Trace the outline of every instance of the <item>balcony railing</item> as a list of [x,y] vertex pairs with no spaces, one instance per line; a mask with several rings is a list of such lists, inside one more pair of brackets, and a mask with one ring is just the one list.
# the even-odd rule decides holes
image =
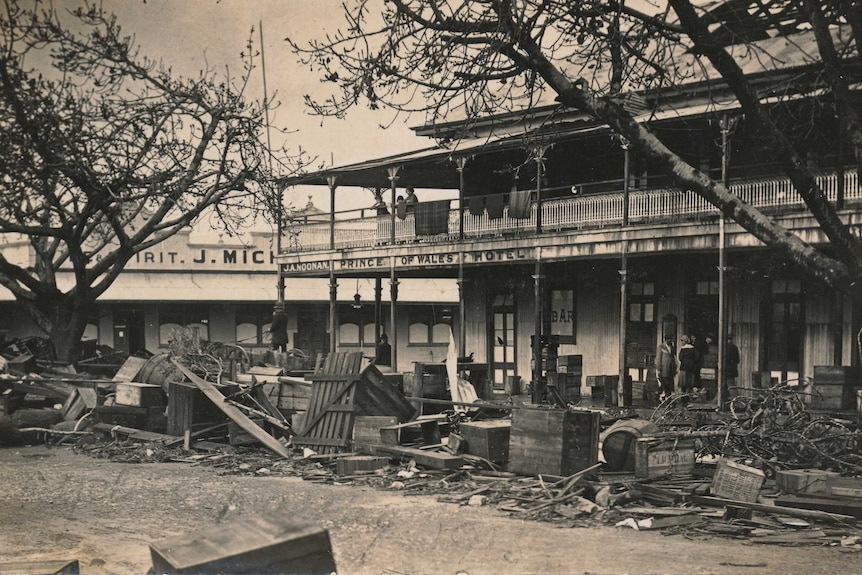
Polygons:
[[[590,229],[623,225],[624,196],[620,190],[615,192],[588,194],[543,200],[541,233],[567,230]],[[718,210],[697,194],[672,188],[633,189],[629,193],[628,222],[639,224],[707,220],[718,216]],[[805,209],[803,204],[788,178],[766,178],[733,182],[729,189],[746,202],[760,209],[790,211]],[[378,246],[392,244],[392,220],[390,215],[374,215],[359,218],[335,220],[334,228],[334,249],[344,249]],[[464,209],[463,233],[466,239],[476,239],[535,234],[537,204],[533,196],[527,218],[510,217],[508,205],[503,207],[502,216],[492,219],[486,211],[477,216]],[[330,222],[301,223],[287,228],[289,237],[283,250],[288,253],[317,251],[331,249]],[[395,218],[394,242],[450,243],[459,238],[457,199],[451,203],[457,207],[449,211],[447,232],[434,235],[416,235],[415,215],[409,212],[404,219]],[[857,173],[854,169],[844,172],[844,200],[849,202],[862,200]],[[837,173],[817,175],[817,182],[830,201],[837,201],[839,185]]]

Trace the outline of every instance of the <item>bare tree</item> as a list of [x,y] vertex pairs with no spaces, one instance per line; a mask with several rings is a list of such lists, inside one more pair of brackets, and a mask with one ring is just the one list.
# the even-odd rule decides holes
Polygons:
[[[851,96],[847,81],[848,62],[858,58],[857,47],[862,23],[859,1],[776,0],[767,6],[753,0],[727,0],[725,8],[749,13],[760,9],[763,17],[741,33],[717,25],[713,14],[685,0],[653,1],[629,2],[542,0],[388,0],[384,2],[358,0],[345,4],[346,26],[338,32],[304,46],[288,41],[305,63],[317,67],[334,88],[331,98],[320,101],[306,100],[318,114],[340,115],[363,100],[373,107],[388,106],[402,112],[426,112],[428,122],[455,117],[469,121],[505,110],[510,112],[553,103],[582,112],[606,124],[683,188],[696,192],[759,239],[788,257],[811,275],[840,290],[852,291],[862,306],[862,244],[842,222],[791,143],[764,110],[748,78],[727,48],[731,43],[743,46],[750,61],[761,62],[763,72],[778,65],[768,53],[758,52],[754,41],[777,29],[780,34],[805,28],[816,30],[821,55],[813,81],[845,106],[848,141],[860,150],[858,99]],[[703,79],[716,70],[736,96],[744,113],[755,122],[835,249],[829,254],[817,249],[729,191],[727,187],[687,163],[625,109],[622,96],[627,91],[676,86],[695,79]],[[837,24],[851,28],[851,36],[838,45],[832,32]]]
[[[190,79],[175,78],[169,68],[140,56],[131,38],[124,35],[115,18],[94,5],[63,14],[47,8],[24,9],[11,0],[0,15],[0,127],[0,231],[7,243],[22,238],[29,243],[32,257],[29,263],[14,262],[0,253],[0,284],[9,289],[54,343],[59,359],[77,361],[80,340],[97,298],[107,290],[134,255],[157,244],[195,222],[202,214],[215,213],[229,231],[237,231],[243,222],[262,213],[275,213],[277,196],[271,184],[269,152],[261,142],[265,104],[246,100],[244,93],[254,55],[249,44],[243,71],[232,79],[220,79],[209,69]],[[287,171],[293,159],[281,154],[278,164]],[[71,288],[60,278],[72,274]]]

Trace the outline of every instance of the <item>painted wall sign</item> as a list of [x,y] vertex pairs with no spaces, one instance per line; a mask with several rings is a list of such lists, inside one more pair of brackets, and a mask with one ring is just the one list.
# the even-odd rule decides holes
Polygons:
[[551,308],[550,312],[551,326],[551,335],[572,336],[574,323],[574,305],[573,290],[553,290],[551,293]]
[[[463,260],[464,265],[489,263],[524,262],[530,261],[535,257],[533,248],[494,249],[466,251],[462,253],[443,252],[431,253],[422,252],[401,254],[394,257],[394,269],[411,269],[458,265]],[[345,257],[329,260],[285,262],[281,266],[282,275],[305,275],[310,273],[334,271],[335,273],[362,270],[389,270],[393,260],[390,256],[353,257]]]
[[188,247],[184,249],[169,250],[150,249],[136,254],[128,264],[126,269],[155,270],[169,270],[173,269],[192,270],[224,270],[228,271],[241,270],[270,271],[276,268],[275,251],[267,249],[261,249],[250,246],[242,248],[194,248]]

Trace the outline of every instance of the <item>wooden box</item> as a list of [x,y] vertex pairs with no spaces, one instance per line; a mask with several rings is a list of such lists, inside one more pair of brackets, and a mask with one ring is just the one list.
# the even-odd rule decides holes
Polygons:
[[718,497],[740,501],[754,503],[758,501],[760,491],[766,475],[760,470],[725,458],[720,458],[711,487],[711,494]]
[[855,408],[855,389],[858,385],[856,368],[849,366],[814,366],[813,393],[810,406],[814,409],[828,409],[839,410]]
[[357,472],[368,472],[386,468],[389,464],[389,458],[384,456],[364,455],[349,456],[343,457],[336,460],[336,473],[340,476],[351,475]]
[[560,373],[567,373],[578,377],[582,376],[582,355],[560,355],[557,359],[557,367],[556,371]]
[[160,385],[134,382],[116,382],[116,388],[115,401],[119,405],[138,407],[161,407],[167,405],[167,399]]
[[550,474],[562,476],[569,476],[596,463],[598,459],[598,440],[600,424],[600,413],[587,410],[567,410],[536,407],[525,407],[513,411],[509,448],[509,471],[525,475]]
[[356,416],[354,420],[353,429],[353,442],[354,446],[358,446],[370,444],[376,444],[381,442],[380,428],[398,424],[396,416]]
[[461,436],[465,443],[464,453],[481,457],[497,464],[503,464],[509,461],[509,444],[512,421],[508,419],[494,420],[467,422],[461,423],[459,427]]
[[186,430],[194,430],[220,423],[227,420],[226,415],[217,407],[193,384],[181,382],[169,382],[169,389],[167,419],[167,434],[182,437]]
[[692,472],[695,466],[695,449],[694,440],[658,440],[646,438],[638,438],[635,444],[635,477],[640,478],[652,478],[670,474],[687,474]]
[[122,426],[147,431],[162,433],[166,431],[167,420],[163,407],[152,407],[148,408],[122,405],[104,405],[93,408],[93,417],[95,422]]
[[309,401],[311,394],[311,382],[292,378],[283,377],[282,380],[276,383],[268,383],[264,384],[264,388],[271,402],[282,411],[303,411],[308,409]]
[[844,477],[837,474],[825,477],[825,481],[826,487],[825,492],[831,496],[855,498],[862,500],[862,478],[854,477]]
[[337,572],[327,530],[314,526],[296,522],[292,519],[274,514],[269,516],[252,516],[183,536],[170,538],[150,545],[153,572],[174,574],[207,573],[253,574],[298,573],[313,575]]
[[816,469],[798,469],[794,470],[777,470],[775,479],[777,487],[786,493],[794,494],[811,493],[822,493],[827,492],[827,478],[833,476],[839,476],[837,472],[832,472]]

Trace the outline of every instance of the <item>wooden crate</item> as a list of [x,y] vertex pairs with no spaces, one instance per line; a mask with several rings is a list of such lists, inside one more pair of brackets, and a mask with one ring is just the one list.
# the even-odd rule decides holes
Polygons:
[[138,407],[162,407],[167,405],[167,399],[165,394],[160,385],[135,382],[116,382],[115,400],[118,405],[122,405]]
[[799,469],[795,470],[777,470],[775,479],[777,487],[786,493],[794,494],[811,493],[822,493],[827,492],[827,478],[840,475],[835,472],[831,472],[818,469]]
[[826,487],[825,492],[832,496],[856,498],[862,500],[862,478],[850,477],[843,477],[837,474],[826,477],[825,481]]
[[247,574],[278,573],[329,574],[337,571],[328,532],[322,528],[297,522],[293,519],[276,514],[265,516],[252,516],[179,537],[175,536],[150,545],[153,572],[178,574],[199,573],[216,573]]
[[389,458],[384,456],[364,455],[351,456],[341,457],[336,460],[336,473],[340,476],[351,475],[360,472],[374,471],[386,468],[389,464]]
[[828,409],[839,410],[855,408],[855,389],[858,385],[856,368],[849,366],[814,366],[813,393],[811,400],[811,407],[815,409]]
[[268,383],[264,384],[264,388],[272,403],[277,406],[280,410],[287,411],[303,411],[308,409],[309,401],[311,394],[311,382],[293,378],[283,377],[278,383]]
[[381,438],[380,429],[389,426],[397,424],[397,418],[392,416],[357,416],[354,418],[353,431],[353,446],[381,443]]
[[695,464],[695,447],[693,439],[683,440],[658,440],[647,438],[638,438],[635,444],[635,477],[640,478],[652,478],[670,474],[687,474],[693,471]]
[[560,373],[567,373],[578,377],[582,376],[582,355],[561,355],[557,357],[557,367],[556,371]]
[[538,407],[525,407],[513,411],[509,448],[509,470],[523,475],[550,474],[564,476],[569,476],[596,463],[598,459],[598,440],[600,424],[600,413],[587,410],[567,410]]
[[758,501],[760,491],[766,475],[760,470],[725,458],[720,458],[711,487],[711,494],[718,497],[740,501],[754,503]]
[[294,446],[308,446],[323,454],[347,450],[352,443],[354,418],[359,415],[390,415],[401,421],[408,421],[415,413],[415,408],[406,401],[401,393],[388,382],[374,365],[370,365],[360,372],[361,352],[334,353],[336,357],[330,361],[330,356],[321,373],[308,376],[312,383],[309,407],[305,415],[302,428],[297,428],[297,434],[292,440]]
[[209,426],[226,421],[226,415],[219,409],[204,395],[202,391],[192,384],[183,382],[170,382],[169,386],[166,434],[178,436],[183,436],[186,430],[194,430]]
[[467,422],[461,423],[459,427],[461,436],[465,443],[464,452],[473,455],[483,458],[498,464],[503,464],[509,461],[509,444],[512,422],[509,418],[501,420],[494,420]]
[[122,405],[104,405],[93,408],[93,418],[95,422],[122,426],[152,432],[165,433],[167,421],[163,407],[152,407],[148,408]]

